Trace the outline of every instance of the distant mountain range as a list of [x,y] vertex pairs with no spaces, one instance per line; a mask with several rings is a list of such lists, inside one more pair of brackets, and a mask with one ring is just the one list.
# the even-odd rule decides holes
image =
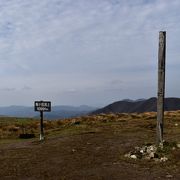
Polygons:
[[[106,113],[104,114],[111,113],[133,113],[138,112],[136,113],[149,112],[156,112],[157,110],[157,99],[153,97],[154,98],[146,99],[140,99],[135,101],[127,99],[120,101],[115,102],[109,105],[95,111],[90,114],[95,114]],[[167,111],[180,110],[180,98],[165,98],[165,107],[164,105],[165,111]]]
[[[126,99],[119,101],[113,103],[100,109],[97,109],[97,108],[84,105],[78,107],[70,106],[53,106],[51,112],[44,113],[44,118],[47,119],[61,119],[74,117],[81,116],[89,114],[95,114],[106,113],[104,114],[113,113],[133,113],[138,112],[136,113],[149,112],[155,112],[157,109],[157,99],[153,97],[154,98],[146,99],[142,99],[134,100]],[[16,106],[10,106],[8,107],[0,107],[0,116],[25,117],[39,118],[39,112],[34,112],[34,107]],[[166,98],[165,101],[165,111],[180,110],[180,98]]]
[[[47,119],[54,119],[67,118],[81,116],[89,113],[98,108],[96,108],[84,105],[78,107],[70,106],[53,106],[51,110],[53,111],[45,113],[44,114],[44,118]],[[0,107],[0,116],[5,116],[22,117],[39,117],[39,113],[34,111],[34,107],[16,106],[11,106],[7,107]]]

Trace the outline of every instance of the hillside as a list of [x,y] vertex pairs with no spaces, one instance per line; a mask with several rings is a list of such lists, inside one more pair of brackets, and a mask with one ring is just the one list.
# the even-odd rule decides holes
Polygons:
[[[151,99],[144,100],[144,99],[136,101],[125,100],[121,101],[115,102],[109,105],[95,111],[91,114],[109,113],[135,113],[152,112],[156,112],[157,106],[157,99],[155,98],[149,98]],[[180,98],[165,98],[165,111],[169,111],[180,110]]]
[[[93,180],[102,179],[106,180],[127,179],[125,180],[138,179],[158,179],[162,180],[167,179],[180,179],[180,149],[176,148],[167,156],[169,160],[165,162],[157,162],[153,160],[131,159],[126,158],[124,155],[136,147],[145,144],[154,143],[156,138],[156,113],[145,113],[141,114],[105,114],[75,118],[71,119],[50,121],[44,121],[46,140],[42,143],[38,141],[39,135],[39,121],[34,119],[24,119],[0,117],[0,135],[1,139],[0,144],[0,175],[1,179],[45,179],[82,180],[80,179]],[[165,112],[165,140],[169,142],[180,142],[180,111],[175,112]],[[22,127],[35,134],[37,138],[25,140],[18,138],[19,133],[22,133]]]

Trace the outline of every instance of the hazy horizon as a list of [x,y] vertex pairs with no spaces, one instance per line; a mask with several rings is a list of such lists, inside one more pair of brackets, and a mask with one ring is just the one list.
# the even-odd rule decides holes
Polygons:
[[0,97],[0,106],[18,105],[33,106],[34,101],[39,100],[47,100],[51,101],[56,105],[68,105],[77,106],[85,104],[91,106],[103,106],[122,99],[134,99],[154,97],[157,93],[157,84],[158,40],[159,31],[163,30],[167,32],[166,93],[165,97],[180,97],[180,86],[176,81],[180,74],[180,65],[179,61],[180,53],[179,49],[180,45],[180,38],[179,34],[180,24],[179,20],[180,16],[180,1],[176,0],[171,1],[167,0],[93,0],[89,1],[85,0],[45,0],[41,1],[33,0],[26,1],[16,0],[0,0]]
[[[54,104],[52,101],[51,103],[52,108],[54,105],[54,107],[57,106],[64,106],[77,107],[86,106],[94,108],[101,108],[106,106],[115,102],[122,101],[128,101],[128,100],[132,101],[147,100],[151,98],[158,98],[154,96],[154,97],[143,98],[131,99],[127,98],[123,99],[118,99],[114,101],[110,102],[109,102],[106,104],[98,104],[94,105],[84,104],[79,104],[75,105],[69,104]],[[5,107],[9,107],[18,106],[22,107],[20,106],[25,107],[33,107],[34,109],[34,102],[30,105],[14,104],[12,104],[5,106],[0,105],[0,108]],[[164,97],[167,98],[180,98],[180,97]]]

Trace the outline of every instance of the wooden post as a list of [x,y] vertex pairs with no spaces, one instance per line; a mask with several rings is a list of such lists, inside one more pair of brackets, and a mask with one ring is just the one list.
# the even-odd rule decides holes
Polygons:
[[40,111],[40,141],[43,141],[44,139],[44,133],[43,120],[43,111]]
[[34,104],[34,110],[40,112],[40,141],[43,141],[44,139],[44,134],[43,119],[43,112],[50,112],[51,110],[51,102],[49,101],[35,101]]
[[166,32],[162,31],[160,31],[159,34],[159,43],[158,60],[158,86],[157,109],[157,145],[162,145],[163,147],[163,133],[164,109],[164,105],[165,87],[165,69],[166,51]]

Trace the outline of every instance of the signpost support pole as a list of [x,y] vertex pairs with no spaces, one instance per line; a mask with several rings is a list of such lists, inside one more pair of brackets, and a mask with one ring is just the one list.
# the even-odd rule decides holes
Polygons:
[[40,141],[43,141],[44,139],[44,133],[43,120],[43,111],[40,111]]
[[159,43],[158,60],[158,90],[157,107],[157,145],[163,147],[163,137],[164,113],[164,104],[165,86],[165,68],[166,50],[166,32],[162,31],[160,31],[159,34]]
[[51,110],[51,102],[49,101],[35,101],[34,104],[34,110],[40,112],[40,141],[43,141],[44,139],[44,134],[43,119],[43,112],[50,112]]

